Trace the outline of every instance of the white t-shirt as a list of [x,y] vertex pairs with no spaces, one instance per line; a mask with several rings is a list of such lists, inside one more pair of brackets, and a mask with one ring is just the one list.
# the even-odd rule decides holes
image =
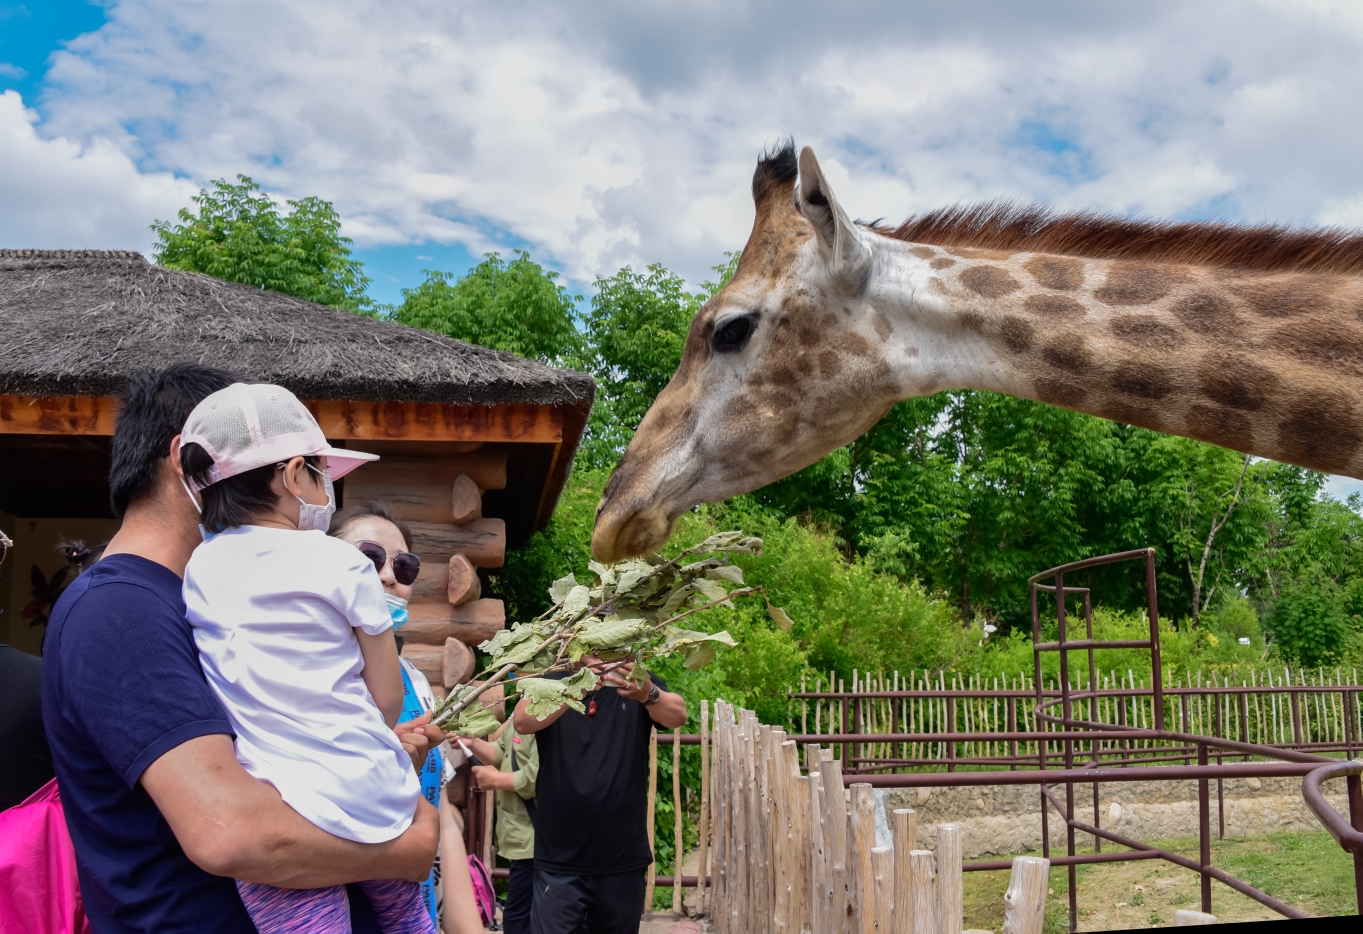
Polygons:
[[365,843],[383,842],[399,836],[411,824],[420,793],[419,780],[397,736],[386,724],[361,677],[363,660],[353,626],[373,635],[392,627],[381,583],[372,563],[355,546],[321,533],[243,526],[218,534],[195,549],[186,569],[184,587],[187,612],[207,679],[223,703],[234,731],[236,756],[249,774],[274,786],[287,803],[316,826],[340,837]]

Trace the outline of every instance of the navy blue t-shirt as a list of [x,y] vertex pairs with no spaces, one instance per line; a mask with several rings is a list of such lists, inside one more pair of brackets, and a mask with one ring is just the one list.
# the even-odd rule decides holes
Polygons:
[[117,554],[105,558],[73,581],[54,607],[47,628],[42,679],[44,720],[67,823],[74,843],[84,906],[95,932],[255,932],[232,880],[207,873],[188,860],[163,816],[138,781],[146,767],[172,748],[203,734],[233,734],[225,712],[205,680],[185,612],[180,578],[166,567],[135,555]]

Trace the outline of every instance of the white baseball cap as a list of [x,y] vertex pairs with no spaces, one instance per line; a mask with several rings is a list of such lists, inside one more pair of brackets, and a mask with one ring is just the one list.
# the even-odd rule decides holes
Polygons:
[[378,455],[331,446],[311,413],[293,393],[279,385],[235,383],[203,399],[190,414],[181,432],[181,444],[198,443],[213,460],[207,484],[191,483],[196,492],[213,483],[257,468],[282,462],[296,456],[327,456],[330,478],[338,479],[364,463],[379,460]]

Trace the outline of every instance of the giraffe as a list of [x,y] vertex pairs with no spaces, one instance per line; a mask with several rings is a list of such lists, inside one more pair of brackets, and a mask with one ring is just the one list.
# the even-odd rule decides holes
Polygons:
[[654,550],[666,540],[677,517],[692,506],[748,492],[802,468],[865,432],[899,400],[949,389],[990,389],[1314,469],[1363,477],[1363,235],[1343,231],[1138,222],[1095,214],[1062,215],[1000,202],[934,212],[893,228],[854,223],[834,196],[812,150],[788,144],[760,160],[753,181],[755,222],[733,279],[701,308],[692,323],[678,369],[645,416],[608,483],[597,512],[591,550],[605,562]]

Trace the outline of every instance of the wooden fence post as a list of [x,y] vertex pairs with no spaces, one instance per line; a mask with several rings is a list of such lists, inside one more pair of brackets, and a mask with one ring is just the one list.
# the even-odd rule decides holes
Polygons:
[[894,866],[894,849],[890,846],[874,847],[871,853],[874,882],[874,930],[879,934],[889,934],[895,913]]
[[912,879],[910,889],[912,930],[914,934],[938,934],[934,857],[931,851],[923,850],[913,850],[910,854],[910,871]]
[[1050,860],[1043,858],[1022,856],[1013,859],[1009,885],[1004,897],[1005,915],[1003,934],[1042,934],[1049,876]]
[[875,889],[874,872],[871,851],[875,848],[874,795],[872,787],[865,783],[856,783],[850,786],[851,798],[849,814],[848,877],[849,910],[854,921],[852,930],[858,934],[875,934]]
[[828,858],[823,827],[826,810],[823,800],[821,762],[815,758],[815,768],[811,769],[808,778],[811,836],[811,846],[812,930],[817,934],[827,934],[831,931],[830,910],[832,895]]
[[847,862],[848,854],[846,806],[841,761],[829,758],[821,761],[821,785],[822,789],[824,846],[828,856],[830,897],[829,906],[829,934],[841,934],[849,929],[848,916]]
[[962,934],[963,923],[962,828],[959,824],[945,823],[937,825],[937,858],[938,934]]
[[[657,740],[657,731],[655,727],[650,729],[649,760],[649,778],[647,802],[647,815],[648,846],[651,852],[654,851],[656,832]],[[656,859],[648,865],[644,910],[645,915],[651,914],[652,910],[656,873]]]
[[673,728],[672,774],[674,815],[674,875],[672,905],[673,914],[680,917],[682,908],[682,887],[681,883],[683,851],[683,829],[681,799],[680,763],[681,745],[681,728]]
[[710,762],[708,754],[709,728],[708,701],[702,698],[700,721],[701,788],[698,851],[698,888],[696,904],[702,915],[711,914],[708,862],[708,839],[711,825],[710,814],[711,799],[710,794]]
[[916,846],[916,812],[911,809],[895,809],[892,815],[892,825],[894,872],[893,884],[898,910],[894,913],[890,934],[914,934],[912,909],[913,895],[912,874],[910,868],[910,853]]

